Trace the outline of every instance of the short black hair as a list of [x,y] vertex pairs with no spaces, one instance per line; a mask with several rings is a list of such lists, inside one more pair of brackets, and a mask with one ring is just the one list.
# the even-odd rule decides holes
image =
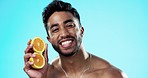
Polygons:
[[49,35],[47,26],[47,22],[49,18],[54,12],[65,11],[69,12],[75,17],[79,20],[80,25],[81,25],[80,21],[80,17],[79,14],[75,8],[74,9],[70,3],[69,3],[58,0],[55,0],[53,1],[48,5],[44,8],[44,10],[42,14],[43,21],[48,37]]

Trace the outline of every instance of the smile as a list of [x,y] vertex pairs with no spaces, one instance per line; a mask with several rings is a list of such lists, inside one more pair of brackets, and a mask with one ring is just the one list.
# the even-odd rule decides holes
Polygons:
[[71,46],[73,42],[73,39],[64,39],[60,41],[60,43],[61,47],[66,48],[72,47]]
[[71,43],[73,41],[70,40],[68,41],[62,42],[61,46],[62,45],[67,45]]

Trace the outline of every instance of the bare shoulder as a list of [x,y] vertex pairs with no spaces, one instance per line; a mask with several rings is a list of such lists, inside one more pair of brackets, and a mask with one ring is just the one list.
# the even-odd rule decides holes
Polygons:
[[113,66],[107,61],[101,58],[94,55],[92,55],[91,64],[93,68],[90,72],[90,73],[94,72],[97,77],[99,76],[99,78],[128,78],[126,74],[119,69]]
[[111,66],[111,64],[105,60],[97,56],[93,55],[91,55],[90,58],[91,58],[90,61],[91,66],[95,69],[102,69],[107,68]]
[[61,71],[59,70],[58,63],[58,58],[57,58],[54,60],[53,61],[48,67],[47,78],[57,78],[61,77],[62,78],[62,76],[63,76]]
[[59,64],[59,57],[55,58],[51,63],[51,65],[52,65],[57,68],[58,68]]
[[58,57],[54,59],[48,67],[49,72],[50,71],[53,71],[58,70],[59,66],[58,67],[59,57]]
[[100,76],[100,78],[128,78],[126,74],[117,68],[112,66],[113,67],[111,67],[104,69],[104,70]]

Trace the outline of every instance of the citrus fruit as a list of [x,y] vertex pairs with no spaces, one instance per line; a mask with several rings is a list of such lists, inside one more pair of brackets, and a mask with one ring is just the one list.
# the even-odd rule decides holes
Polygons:
[[35,57],[31,57],[29,60],[29,61],[35,63],[31,66],[36,69],[40,69],[43,68],[44,64],[45,66],[45,59],[42,54],[37,53],[33,53],[35,54]]
[[35,52],[42,53],[45,49],[45,44],[43,40],[39,37],[34,37],[36,38],[32,39],[31,44],[33,44],[33,49]]

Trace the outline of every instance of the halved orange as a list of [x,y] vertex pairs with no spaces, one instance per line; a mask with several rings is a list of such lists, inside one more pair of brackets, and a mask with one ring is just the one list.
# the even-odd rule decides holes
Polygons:
[[35,54],[35,57],[31,57],[29,60],[29,61],[35,63],[31,66],[36,69],[40,69],[44,67],[45,63],[45,59],[42,54],[37,53],[33,53]]
[[35,52],[42,53],[45,49],[45,44],[43,40],[39,37],[34,37],[36,38],[32,39],[31,44],[33,44],[33,49]]

